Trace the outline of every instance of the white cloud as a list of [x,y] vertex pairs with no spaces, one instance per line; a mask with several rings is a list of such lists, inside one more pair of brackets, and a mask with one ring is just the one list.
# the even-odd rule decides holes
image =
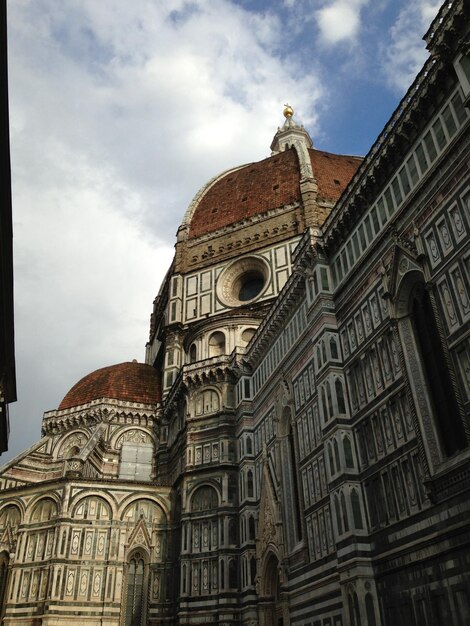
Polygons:
[[386,81],[395,90],[402,93],[409,87],[413,79],[424,63],[428,55],[422,38],[436,14],[441,4],[440,0],[438,2],[430,0],[414,0],[416,1],[405,5],[398,15],[397,19],[390,31],[390,37],[383,48],[382,57]]
[[175,232],[190,200],[205,181],[226,167],[266,157],[285,102],[293,102],[302,122],[312,128],[316,123],[315,107],[323,91],[314,75],[303,73],[293,60],[281,60],[278,54],[282,26],[275,14],[248,12],[226,0],[135,2],[82,0],[11,0],[9,4],[9,68],[15,251],[16,336],[19,403],[12,406],[11,456],[38,438],[42,411],[53,409],[79,377],[96,368],[131,358],[142,360],[152,302],[172,256]]
[[355,39],[358,35],[361,24],[361,9],[368,4],[369,0],[334,0],[316,12],[316,17],[322,39],[329,45],[337,44],[341,42]]

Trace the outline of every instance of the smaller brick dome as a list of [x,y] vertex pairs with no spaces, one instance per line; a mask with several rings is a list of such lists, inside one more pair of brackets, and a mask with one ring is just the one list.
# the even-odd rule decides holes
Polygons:
[[65,396],[59,406],[58,410],[66,409],[89,403],[95,400],[106,398],[153,405],[161,400],[161,391],[159,378],[157,370],[149,365],[133,361],[110,366],[99,369],[87,375],[74,385]]

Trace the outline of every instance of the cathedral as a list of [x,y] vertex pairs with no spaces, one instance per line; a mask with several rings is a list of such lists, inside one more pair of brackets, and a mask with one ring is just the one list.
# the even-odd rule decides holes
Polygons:
[[333,154],[316,148],[288,105],[265,160],[233,168],[214,177],[195,195],[178,228],[174,260],[154,301],[144,363],[126,362],[93,371],[72,387],[57,408],[44,414],[41,440],[0,469],[0,623],[6,626],[171,626],[197,624],[242,626],[470,626],[470,195],[469,170],[470,66],[466,1],[445,2],[425,36],[430,57],[365,158]]

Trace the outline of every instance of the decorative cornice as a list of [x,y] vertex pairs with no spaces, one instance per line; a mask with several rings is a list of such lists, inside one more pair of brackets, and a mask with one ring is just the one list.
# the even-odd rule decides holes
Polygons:
[[211,383],[222,382],[233,382],[234,376],[232,370],[232,358],[230,354],[225,356],[218,356],[191,364],[185,365],[182,372],[183,382],[188,387],[198,386]]
[[444,43],[445,48],[456,50],[460,42],[455,36],[455,21],[460,18],[465,21],[465,0],[447,0],[442,5],[440,9],[423,38],[426,43],[426,48],[433,54],[440,53]]
[[142,425],[153,426],[156,420],[159,404],[153,406],[139,403],[127,402],[120,400],[104,398],[82,405],[68,409],[49,411],[44,414],[42,428],[42,436],[58,434],[79,427],[92,427],[102,422],[113,423],[127,423],[136,420]]
[[[385,176],[389,176],[402,152],[410,143],[410,129],[417,131],[426,118],[418,112],[429,101],[431,89],[439,84],[443,76],[451,76],[447,70],[448,55],[434,54],[439,41],[460,21],[465,22],[463,0],[456,0],[445,3],[425,37],[433,56],[430,56],[360,166],[357,172],[325,222],[323,229],[325,244],[328,249],[334,249],[349,231],[348,224],[355,223],[362,214],[371,198],[375,197],[376,184]],[[452,50],[462,44],[462,38],[455,35]],[[347,211],[351,214],[345,217]]]

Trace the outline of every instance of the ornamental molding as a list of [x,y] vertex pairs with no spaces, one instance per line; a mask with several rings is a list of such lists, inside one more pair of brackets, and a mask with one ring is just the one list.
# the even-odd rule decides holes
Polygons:
[[182,374],[182,382],[187,388],[203,386],[203,385],[230,382],[234,382],[234,368],[231,355],[222,355],[199,361],[194,364],[187,364],[183,367]]
[[261,486],[259,519],[258,528],[262,529],[260,534],[256,541],[256,558],[260,564],[270,550],[275,552],[280,563],[283,559],[282,521],[281,519],[280,506],[273,485],[267,459],[265,458],[263,464]]
[[[186,244],[188,251],[204,243],[235,233],[240,230],[244,230],[244,241],[246,237],[246,229],[251,226],[259,225],[260,223],[268,221],[272,218],[282,214],[283,215],[290,211],[294,211],[301,206],[299,201],[293,201],[281,206],[266,210],[265,212],[246,217],[232,224],[228,224],[220,228],[187,241]],[[236,242],[230,242],[225,246],[219,248],[218,253],[214,250],[214,255],[220,253],[232,251],[239,247]],[[252,240],[256,241],[260,239],[260,236],[253,235]],[[273,235],[278,233],[274,227],[270,232]]]
[[13,530],[10,521],[8,521],[4,531],[0,539],[0,553],[4,551],[9,555],[11,559],[16,551],[16,542],[17,532]]
[[42,436],[60,434],[75,428],[92,428],[101,423],[136,424],[149,427],[153,426],[156,420],[157,407],[139,403],[128,402],[112,399],[99,399],[80,406],[62,410],[51,411],[44,413],[42,428]]
[[419,240],[416,232],[416,238],[414,241],[402,239],[394,232],[392,248],[383,256],[389,260],[382,264],[379,270],[382,278],[383,290],[383,297],[392,302],[401,309],[400,304],[395,302],[399,293],[403,278],[408,274],[415,273],[420,274],[424,280],[424,271],[421,261],[423,257]]
[[130,535],[127,543],[128,551],[135,549],[137,547],[145,547],[150,553],[151,547],[151,540],[146,524],[141,513],[141,519],[137,523],[133,529]]
[[[326,220],[323,229],[326,245],[334,250],[338,242],[343,239],[343,223],[346,212],[351,212],[354,224],[370,204],[370,198],[375,197],[377,186],[390,169],[391,165],[399,167],[403,153],[403,149],[410,145],[410,131],[413,127],[418,129],[430,119],[421,110],[426,107],[432,92],[449,74],[449,63],[451,59],[445,50],[451,49],[455,55],[455,49],[462,45],[466,26],[464,1],[460,0],[451,2],[445,2],[426,35],[429,50],[433,52],[413,82],[374,144],[362,162],[342,196]],[[438,44],[443,38],[447,38],[444,46]],[[443,49],[445,53],[441,55],[439,48]]]
[[115,447],[119,451],[124,443],[133,443],[138,444],[142,443],[147,444],[155,442],[149,433],[141,429],[131,429],[125,431],[121,433],[116,442]]

